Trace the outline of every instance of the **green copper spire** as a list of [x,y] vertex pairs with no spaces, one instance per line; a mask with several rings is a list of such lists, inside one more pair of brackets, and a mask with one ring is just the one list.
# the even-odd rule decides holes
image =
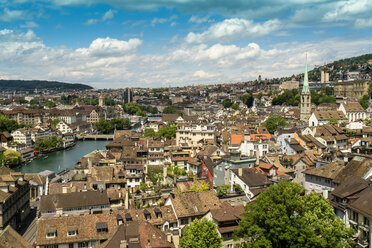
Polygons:
[[308,73],[307,64],[307,54],[306,52],[305,66],[304,79],[302,92],[304,93],[308,93],[309,91]]

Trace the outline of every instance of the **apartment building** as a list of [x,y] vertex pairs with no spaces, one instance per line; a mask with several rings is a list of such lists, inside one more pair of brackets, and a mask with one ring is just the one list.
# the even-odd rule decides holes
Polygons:
[[22,222],[27,217],[30,208],[29,204],[30,200],[30,191],[29,184],[24,178],[24,174],[20,172],[15,172],[7,167],[3,165],[0,169],[0,230],[4,230],[6,226],[10,225],[12,228],[17,229],[19,228]]
[[186,144],[183,146],[196,147],[205,142],[209,142],[214,145],[216,138],[216,134],[215,127],[212,125],[192,125],[190,126],[183,126],[178,129],[177,128],[176,137],[177,146],[182,146],[180,145]]

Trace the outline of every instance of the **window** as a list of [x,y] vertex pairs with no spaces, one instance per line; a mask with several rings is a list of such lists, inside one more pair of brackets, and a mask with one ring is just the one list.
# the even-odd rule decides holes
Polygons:
[[68,236],[76,236],[77,235],[77,231],[75,230],[71,230],[69,231],[68,232]]
[[81,242],[79,243],[78,244],[78,248],[88,248],[88,242]]
[[181,221],[181,225],[187,225],[188,223],[188,218],[182,218]]
[[54,238],[56,235],[56,233],[54,232],[47,232],[46,237],[49,238]]
[[352,219],[353,221],[357,222],[358,220],[358,213],[354,211],[353,210]]
[[369,226],[369,219],[368,218],[364,216],[363,223],[365,226]]

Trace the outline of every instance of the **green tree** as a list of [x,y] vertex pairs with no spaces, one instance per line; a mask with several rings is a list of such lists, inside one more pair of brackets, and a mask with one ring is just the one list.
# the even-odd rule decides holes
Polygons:
[[239,223],[239,227],[234,233],[234,237],[243,239],[245,241],[240,247],[271,247],[275,248],[288,247],[300,248],[305,247],[337,248],[351,247],[353,243],[351,238],[353,230],[345,227],[341,219],[335,216],[332,206],[329,203],[322,195],[315,193],[305,194],[305,189],[296,183],[288,182],[279,182],[279,184],[270,188],[259,195],[254,203],[247,205],[242,219]]
[[284,117],[280,116],[269,116],[265,121],[263,124],[271,134],[272,134],[279,129],[284,127],[288,126],[288,124]]
[[360,105],[365,109],[367,109],[369,104],[369,95],[363,95],[359,100]]
[[4,132],[5,131],[10,132],[19,128],[17,121],[13,120],[11,120],[5,116],[0,116],[0,132]]
[[22,160],[22,157],[20,153],[14,150],[9,149],[4,152],[4,163],[8,165],[13,166],[21,164]]
[[104,133],[110,133],[112,131],[112,127],[110,123],[110,122],[107,121],[102,119],[95,123],[96,128],[101,132]]
[[176,133],[177,127],[176,125],[167,125],[167,126],[160,128],[156,135],[159,137],[163,137],[167,139],[171,139],[172,137],[176,137]]
[[227,98],[223,100],[222,104],[224,108],[230,108],[232,106],[232,102],[231,99]]
[[191,224],[185,227],[184,234],[180,240],[180,248],[218,248],[222,247],[222,240],[217,231],[216,225],[212,222],[204,218],[201,220],[195,219]]
[[238,104],[237,103],[233,103],[231,106],[231,108],[235,110],[239,110],[240,109]]
[[58,118],[51,120],[50,124],[51,124],[52,127],[56,127],[56,125],[62,120]]
[[334,118],[331,117],[328,121],[329,121],[328,124],[333,125],[337,124],[338,122],[338,120]]
[[114,118],[110,120],[109,125],[110,123],[110,128],[113,129],[121,130],[128,129],[131,127],[131,123],[129,119],[130,118],[121,119],[123,118]]
[[217,196],[222,197],[227,195],[231,187],[231,185],[227,184],[225,185],[217,186],[216,191],[217,189]]
[[[252,94],[250,93],[246,93],[248,94],[243,94],[240,98],[241,101],[249,107],[249,108],[253,106],[254,98]],[[261,96],[262,98],[262,94],[261,92]]]
[[144,132],[144,137],[155,137],[156,135],[156,131],[155,133],[154,129],[150,128],[146,128]]
[[53,108],[57,106],[56,105],[54,102],[47,100],[49,101],[46,101],[44,105],[49,108]]
[[164,114],[180,114],[183,112],[171,106],[168,106],[164,108],[163,111]]

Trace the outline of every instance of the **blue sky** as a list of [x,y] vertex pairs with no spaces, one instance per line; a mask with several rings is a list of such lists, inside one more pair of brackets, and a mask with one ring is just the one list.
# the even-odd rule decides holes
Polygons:
[[0,79],[40,79],[89,84],[97,88],[154,87],[236,82],[256,79],[258,75],[269,78],[291,75],[303,71],[305,50],[308,54],[310,67],[338,59],[372,52],[372,0],[347,0],[343,1],[325,0],[213,0],[173,0],[151,1],[129,0],[18,0],[12,1],[0,0]]

